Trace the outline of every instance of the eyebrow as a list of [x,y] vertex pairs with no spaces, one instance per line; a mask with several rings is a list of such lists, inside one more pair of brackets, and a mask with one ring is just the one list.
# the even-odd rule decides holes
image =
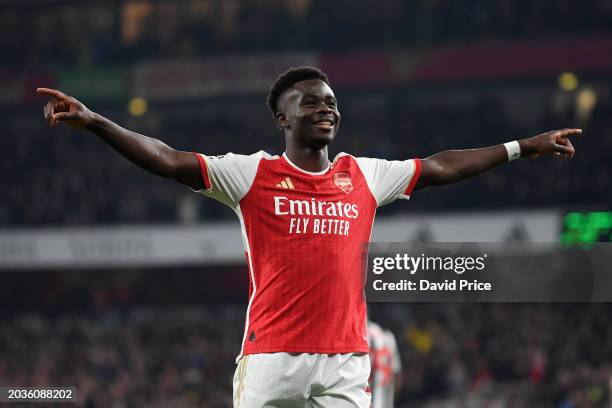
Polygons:
[[[304,94],[302,98],[302,99],[311,98],[319,98],[319,95],[310,93],[311,94]],[[327,95],[323,96],[323,99],[331,99],[336,100],[336,98],[334,95],[330,94],[325,94]]]

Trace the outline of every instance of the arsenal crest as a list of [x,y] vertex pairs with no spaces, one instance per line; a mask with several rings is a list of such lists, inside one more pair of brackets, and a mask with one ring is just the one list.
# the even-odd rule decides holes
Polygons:
[[352,183],[349,174],[345,172],[341,172],[334,175],[334,181],[337,187],[339,187],[344,193],[349,194],[353,189]]

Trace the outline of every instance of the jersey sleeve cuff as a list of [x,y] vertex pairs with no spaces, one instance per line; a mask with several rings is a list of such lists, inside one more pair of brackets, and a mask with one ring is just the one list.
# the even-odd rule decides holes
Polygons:
[[417,183],[421,173],[421,163],[420,159],[416,158],[413,159],[415,166],[414,172],[413,174],[409,184],[408,185],[404,193],[404,196],[410,196]]
[[209,176],[208,167],[205,159],[203,155],[193,152],[192,152],[198,160],[200,167],[204,188],[204,190],[209,190],[213,187],[212,186]]

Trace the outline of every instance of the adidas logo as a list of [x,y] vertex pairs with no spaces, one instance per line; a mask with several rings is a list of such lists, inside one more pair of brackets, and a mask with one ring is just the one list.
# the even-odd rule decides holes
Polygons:
[[295,189],[295,188],[290,178],[288,176],[286,179],[277,184],[276,183],[276,187],[280,187],[286,189]]

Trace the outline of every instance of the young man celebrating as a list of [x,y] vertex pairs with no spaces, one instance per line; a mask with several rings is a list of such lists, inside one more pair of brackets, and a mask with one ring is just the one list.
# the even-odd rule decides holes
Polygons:
[[273,156],[261,151],[251,155],[208,156],[175,150],[158,140],[129,131],[88,109],[79,101],[56,90],[39,88],[38,92],[55,98],[45,105],[45,117],[52,127],[60,123],[93,132],[129,160],[150,172],[180,182],[233,208],[240,221],[249,270],[250,288],[243,342],[234,379],[234,403],[236,407],[370,407],[370,398],[367,382],[370,370],[366,329],[366,304],[363,296],[362,249],[369,240],[376,208],[400,198],[408,198],[414,189],[455,182],[478,174],[510,160],[550,154],[560,157],[572,157],[575,153],[568,137],[581,133],[580,129],[555,130],[530,138],[481,149],[445,151],[421,160],[392,161],[355,157],[341,152],[330,163],[327,146],[335,139],[341,120],[338,105],[327,76],[315,67],[291,68],[281,75],[271,87],[267,101],[278,126],[284,132],[286,147],[283,156]]

